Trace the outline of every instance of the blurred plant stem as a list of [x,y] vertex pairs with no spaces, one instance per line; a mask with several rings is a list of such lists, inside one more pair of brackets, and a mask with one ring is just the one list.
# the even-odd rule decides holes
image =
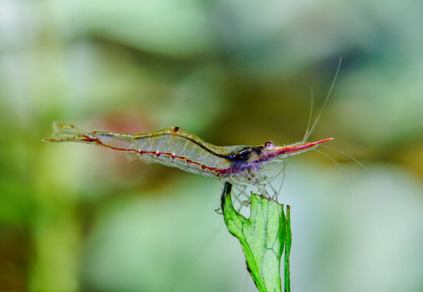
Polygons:
[[290,216],[290,207],[287,206],[286,217],[283,208],[284,206],[271,199],[251,193],[250,218],[246,218],[234,209],[231,196],[232,185],[227,182],[224,186],[221,201],[221,206],[226,226],[231,234],[238,238],[241,244],[246,258],[247,268],[260,292],[275,291],[281,291],[281,283],[280,270],[282,253],[285,247],[284,276],[284,292],[290,292],[290,276],[289,259],[292,240]]

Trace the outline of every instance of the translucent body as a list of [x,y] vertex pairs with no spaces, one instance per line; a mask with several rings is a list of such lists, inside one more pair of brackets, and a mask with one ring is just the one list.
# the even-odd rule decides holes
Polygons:
[[315,148],[321,143],[332,140],[331,138],[309,143],[297,143],[285,146],[275,146],[269,141],[262,145],[250,146],[246,145],[226,146],[216,146],[202,140],[195,135],[176,127],[172,127],[145,134],[130,134],[100,131],[85,132],[72,125],[54,121],[53,125],[54,133],[54,139],[44,139],[45,142],[80,142],[98,145],[112,149],[125,152],[147,162],[157,162],[165,165],[179,168],[186,171],[209,177],[215,177],[223,181],[229,181],[235,184],[241,184],[250,183],[258,187],[264,183],[265,177],[261,172],[264,165],[282,161],[290,156],[305,152]]

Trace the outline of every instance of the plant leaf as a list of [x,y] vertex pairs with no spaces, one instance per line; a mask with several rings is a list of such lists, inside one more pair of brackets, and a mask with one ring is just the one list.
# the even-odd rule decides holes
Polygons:
[[230,233],[239,239],[245,255],[248,269],[259,291],[281,291],[281,279],[280,275],[281,259],[285,245],[288,252],[286,252],[284,265],[285,271],[285,291],[290,291],[289,274],[289,253],[292,239],[290,225],[290,221],[289,214],[291,213],[288,205],[286,218],[283,209],[284,206],[273,200],[256,194],[251,194],[250,217],[246,218],[235,210],[232,202],[231,193],[232,185],[229,183],[225,183],[222,197],[221,207],[223,212],[225,223]]

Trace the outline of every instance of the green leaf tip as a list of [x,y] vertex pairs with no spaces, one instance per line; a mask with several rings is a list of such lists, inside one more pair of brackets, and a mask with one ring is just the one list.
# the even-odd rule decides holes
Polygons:
[[224,187],[221,199],[221,207],[226,225],[230,233],[239,239],[245,255],[247,264],[247,269],[252,277],[259,291],[282,291],[280,271],[282,254],[285,248],[284,275],[284,292],[290,292],[289,267],[289,257],[292,240],[290,224],[290,207],[287,205],[287,215],[284,214],[284,206],[269,198],[251,193],[250,216],[248,219],[236,211],[233,205],[231,195],[232,185],[227,182]]

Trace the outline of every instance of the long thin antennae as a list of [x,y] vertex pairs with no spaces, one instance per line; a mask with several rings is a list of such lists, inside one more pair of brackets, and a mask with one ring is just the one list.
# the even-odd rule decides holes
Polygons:
[[308,123],[305,134],[303,138],[303,142],[306,142],[308,140],[310,128],[312,116],[314,104],[314,97],[313,90],[314,89],[310,88],[310,111],[309,116]]
[[277,194],[278,194],[278,197],[281,192],[286,176],[286,170],[285,172],[288,163],[289,161],[289,156],[288,159],[287,158],[286,163],[284,163],[282,176],[282,180]]
[[247,291],[248,286],[248,282],[250,277],[249,273],[246,273],[246,276],[244,281],[244,285],[242,291],[245,292]]
[[346,178],[350,187],[352,193],[354,194],[351,182],[348,175],[347,174],[345,170],[337,161],[327,154],[323,152],[316,149],[311,149],[323,155],[329,159],[333,162],[339,167]]
[[304,141],[307,141],[309,137],[313,132],[317,125],[320,119],[321,114],[323,111],[327,103],[332,92],[338,76],[340,69],[342,61],[342,57],[340,57],[336,73],[332,83],[329,91],[327,95],[323,105],[320,110],[318,115],[310,130],[305,137]]
[[369,174],[370,174],[369,170],[361,163],[356,159],[352,156],[338,149],[329,146],[323,145],[319,145],[321,146],[332,150],[342,154],[343,155],[349,158],[355,162],[359,165]]
[[173,291],[179,283],[182,278],[187,274],[194,264],[197,259],[199,258],[202,253],[221,230],[224,226],[223,224],[217,229],[216,229],[214,233],[206,239],[205,244],[204,244],[197,249],[196,252],[192,254],[190,258],[187,262],[185,266],[180,273],[176,281],[173,285],[170,291]]
[[[287,163],[288,165],[289,159],[290,157],[288,156],[286,160],[284,160],[282,169],[279,171],[267,181],[267,185],[274,191],[274,195],[272,197],[273,199],[277,199],[278,198],[280,193],[285,179],[286,173]],[[278,191],[276,191],[276,190],[271,184],[278,176],[282,174],[283,172],[281,184],[279,187]]]
[[286,160],[283,161],[284,167],[275,175],[269,180],[268,181],[269,183],[274,181],[286,168],[286,165],[289,161],[289,157],[290,159],[289,155],[286,159]]

